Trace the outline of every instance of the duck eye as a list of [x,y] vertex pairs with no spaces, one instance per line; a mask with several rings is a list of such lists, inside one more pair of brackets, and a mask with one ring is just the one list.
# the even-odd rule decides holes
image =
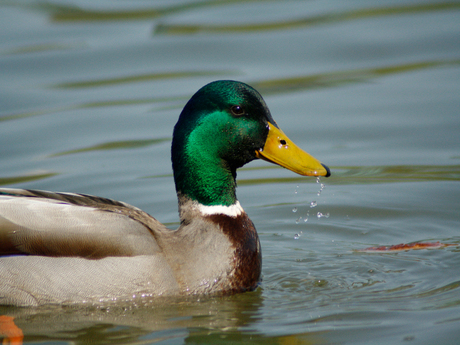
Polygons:
[[239,116],[244,115],[245,113],[245,112],[244,108],[238,105],[236,105],[231,107],[231,111],[234,115]]

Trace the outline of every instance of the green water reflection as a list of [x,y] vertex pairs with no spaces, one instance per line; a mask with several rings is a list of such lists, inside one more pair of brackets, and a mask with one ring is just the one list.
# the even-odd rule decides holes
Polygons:
[[[330,178],[320,180],[326,184],[335,185],[366,184],[403,182],[420,181],[460,181],[460,165],[432,166],[427,165],[407,166],[398,165],[396,166],[372,166],[350,167],[345,166],[339,167],[331,167],[332,175]],[[238,185],[253,185],[279,183],[292,183],[305,181],[304,177],[287,177],[283,178],[240,179],[238,179]]]
[[284,21],[258,24],[219,25],[185,25],[161,24],[156,27],[155,34],[171,34],[178,35],[202,33],[230,33],[279,30],[293,29],[297,28],[342,22],[375,17],[406,14],[413,14],[427,12],[442,11],[456,9],[460,9],[460,4],[451,2],[445,2],[433,4],[421,4],[401,6],[362,9],[346,12],[330,13],[323,15],[311,16],[303,18]]
[[13,185],[21,183],[35,181],[44,179],[59,175],[56,173],[48,172],[50,173],[33,173],[25,175],[16,176],[10,177],[0,177],[0,185]]
[[56,153],[49,156],[50,157],[62,156],[72,154],[88,152],[97,151],[103,151],[119,149],[134,149],[148,146],[172,140],[169,138],[160,138],[158,139],[136,140],[114,141],[100,144],[88,147],[71,150]]
[[[425,70],[449,66],[455,66],[460,64],[460,60],[440,60],[436,61],[424,61],[405,64],[386,66],[377,68],[359,69],[347,71],[341,71],[288,78],[271,79],[258,81],[247,82],[254,87],[263,95],[270,95],[302,90],[325,88],[326,87],[335,87],[347,84],[356,83],[365,83],[372,79],[387,76],[393,74],[400,74],[420,70]],[[77,109],[115,106],[149,104],[158,104],[165,103],[164,109],[181,109],[190,96],[190,94],[182,96],[170,97],[136,98],[132,99],[103,100],[79,104],[66,107],[60,107],[38,111],[27,112],[1,116],[0,121],[6,121],[52,113]],[[181,78],[194,75],[205,75],[207,72],[170,72],[172,73],[152,74],[120,77],[106,79],[57,84],[53,87],[60,88],[91,88],[101,86],[140,82],[151,79]],[[206,75],[217,75],[225,72],[210,72]]]

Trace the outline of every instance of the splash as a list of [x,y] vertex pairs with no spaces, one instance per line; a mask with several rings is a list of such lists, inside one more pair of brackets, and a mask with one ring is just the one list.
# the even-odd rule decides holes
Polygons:
[[329,218],[330,214],[328,213],[322,214],[324,213],[318,212],[317,211],[317,216],[318,220],[320,218]]
[[[301,207],[297,206],[293,207],[292,210],[293,213],[297,213],[297,218],[294,220],[297,225],[301,224],[305,224],[308,222],[310,215],[310,210],[318,206],[317,200],[313,200],[308,202],[307,203],[308,207],[305,214]],[[325,187],[325,186],[321,181],[320,177],[316,177],[316,183],[320,185],[320,189],[317,193],[317,196],[320,196]],[[322,212],[317,212],[316,215],[317,219],[324,218],[330,218],[330,213],[328,212],[323,214]],[[294,195],[300,195],[301,190],[297,184],[294,190]],[[299,240],[302,234],[302,230],[294,235],[294,239]],[[311,215],[314,216],[315,214]]]

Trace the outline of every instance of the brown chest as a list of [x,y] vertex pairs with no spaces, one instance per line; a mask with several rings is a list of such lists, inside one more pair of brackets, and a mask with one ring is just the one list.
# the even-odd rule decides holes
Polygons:
[[237,217],[231,217],[224,215],[210,215],[208,219],[217,224],[230,241],[233,249],[233,269],[228,287],[224,290],[229,293],[246,291],[255,289],[260,281],[262,263],[260,243],[258,235],[253,223],[249,218],[245,212]]

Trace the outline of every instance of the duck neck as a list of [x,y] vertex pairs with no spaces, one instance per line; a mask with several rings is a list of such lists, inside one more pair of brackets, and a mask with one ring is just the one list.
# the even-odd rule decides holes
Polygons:
[[182,147],[174,153],[173,149],[173,168],[177,194],[184,196],[205,206],[230,206],[236,204],[237,200],[236,195],[236,168],[231,168],[225,160],[218,158],[218,153],[213,145],[209,145],[205,148],[190,144]]

